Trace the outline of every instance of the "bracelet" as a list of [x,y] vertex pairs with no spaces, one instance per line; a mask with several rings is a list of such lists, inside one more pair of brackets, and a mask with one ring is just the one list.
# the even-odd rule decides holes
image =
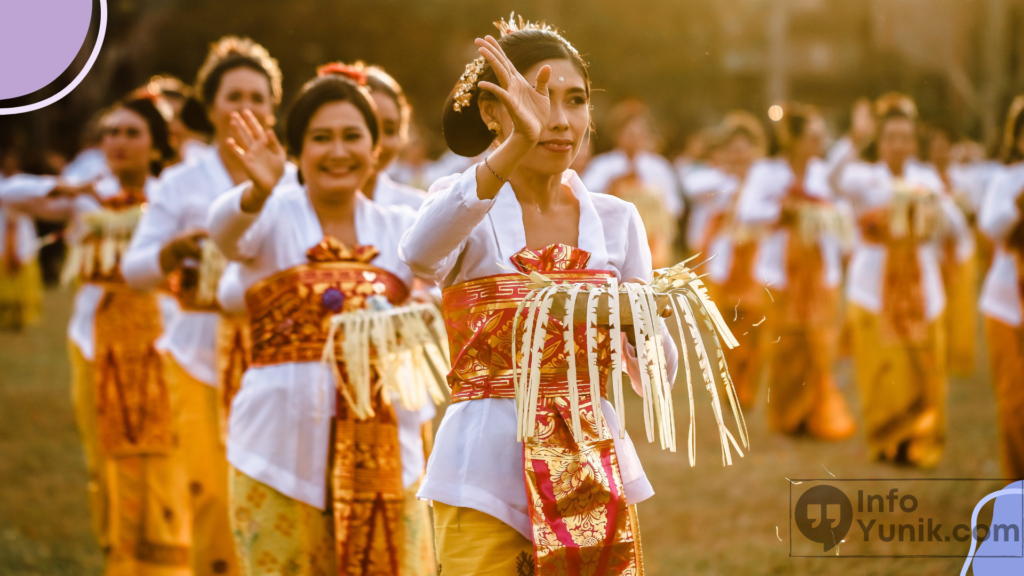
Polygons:
[[503,178],[490,166],[486,159],[484,159],[483,162],[488,169],[496,178],[505,183],[510,183],[510,179]]

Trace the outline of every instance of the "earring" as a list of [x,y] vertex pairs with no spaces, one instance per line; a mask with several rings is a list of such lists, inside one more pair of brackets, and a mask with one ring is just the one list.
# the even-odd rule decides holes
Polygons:
[[492,121],[487,124],[488,130],[497,136],[500,135],[501,128],[499,123],[495,121]]

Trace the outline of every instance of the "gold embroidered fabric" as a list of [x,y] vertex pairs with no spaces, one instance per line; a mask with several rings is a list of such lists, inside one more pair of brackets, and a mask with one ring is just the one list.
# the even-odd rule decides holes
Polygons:
[[383,269],[365,263],[349,261],[345,262],[320,262],[297,266],[278,273],[255,284],[246,293],[246,301],[251,320],[252,354],[253,365],[259,366],[289,362],[320,361],[329,331],[331,315],[364,308],[368,297],[376,295],[385,296],[394,305],[408,299],[409,290],[397,276]]
[[170,399],[159,356],[154,347],[155,342],[162,332],[161,316],[155,294],[131,290],[125,286],[109,285],[96,313],[95,322],[95,362],[96,402],[100,443],[104,452],[112,456],[165,453],[171,448],[173,442]]

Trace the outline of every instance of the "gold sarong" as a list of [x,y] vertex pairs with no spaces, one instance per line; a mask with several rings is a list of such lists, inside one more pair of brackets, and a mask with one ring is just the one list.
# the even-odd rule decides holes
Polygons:
[[824,259],[817,238],[809,241],[791,232],[787,249],[787,286],[774,293],[775,302],[768,328],[772,335],[771,343],[766,346],[770,387],[766,396],[769,424],[774,430],[791,434],[803,431],[821,439],[836,440],[847,438],[855,432],[855,424],[843,397],[836,387],[832,371],[837,352],[839,333],[839,289],[826,286]]
[[926,468],[934,467],[941,459],[946,438],[946,412],[947,392],[945,326],[942,318],[926,322],[922,341],[893,339],[891,331],[880,316],[851,303],[850,309],[856,377],[862,400],[868,445],[873,457],[890,461],[904,462]]
[[986,327],[991,359],[992,378],[996,396],[1002,465],[1006,478],[1019,479],[1024,478],[1024,387],[1021,382],[1024,371],[1024,326],[1013,327],[991,318],[986,318]]

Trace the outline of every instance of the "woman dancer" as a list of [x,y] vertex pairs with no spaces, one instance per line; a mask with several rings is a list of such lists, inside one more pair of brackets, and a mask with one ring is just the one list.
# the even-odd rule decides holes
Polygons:
[[[215,283],[220,277],[214,252],[204,247],[206,211],[214,199],[248,177],[239,161],[226,150],[231,113],[248,110],[265,126],[273,126],[275,105],[280,101],[281,74],[276,61],[261,46],[247,39],[226,37],[214,44],[198,75],[196,89],[214,127],[214,147],[191,162],[169,169],[162,179],[159,193],[150,203],[121,267],[130,286],[140,289],[154,289],[170,279],[181,308],[159,343],[168,384],[181,398],[180,441],[186,452],[194,514],[194,567],[196,574],[233,574],[237,571],[227,505],[227,463],[220,435],[217,357],[218,320]],[[223,396],[233,392],[231,385],[220,389]]]
[[728,177],[714,182],[720,187],[705,187],[705,194],[725,194],[729,202],[723,209],[721,200],[710,200],[722,210],[707,226],[708,244],[702,259],[712,259],[707,265],[709,291],[723,307],[723,312],[740,344],[738,348],[725,351],[740,403],[745,407],[753,406],[764,365],[765,347],[768,341],[767,327],[762,324],[766,317],[770,298],[760,283],[754,277],[754,262],[759,241],[765,231],[763,225],[752,226],[737,218],[737,207],[740,201],[740,193],[754,162],[765,155],[766,139],[761,123],[749,113],[737,110],[726,117],[720,129],[722,165]]
[[[386,206],[403,205],[418,210],[426,197],[426,193],[422,190],[396,182],[387,172],[409,142],[409,131],[412,109],[400,85],[380,67],[375,65],[369,66],[357,61],[353,66],[340,68],[349,68],[366,76],[366,86],[369,90],[375,105],[380,124],[380,140],[374,172],[366,183],[364,195],[378,204]],[[327,65],[320,69],[328,72],[334,65]]]
[[985,319],[997,405],[1003,468],[1007,478],[1024,478],[1024,406],[1024,390],[1020,385],[1020,375],[1024,373],[1024,277],[1024,162],[1024,96],[1018,96],[1012,104],[1007,118],[1003,146],[1003,158],[1007,165],[993,180],[986,194],[979,216],[979,227],[995,242],[995,257],[983,285],[980,307]]
[[[953,200],[964,217],[964,221],[970,228],[962,234],[951,236],[943,243],[941,256],[943,277],[947,298],[946,326],[947,330],[949,371],[955,375],[968,378],[974,373],[977,318],[978,269],[981,257],[976,247],[978,235],[975,231],[977,204],[982,195],[973,192],[975,179],[964,166],[953,163],[953,137],[949,131],[939,128],[930,128],[927,139],[927,155],[929,162],[943,181],[945,191]],[[970,241],[957,242],[968,233],[972,237]]]
[[877,130],[875,162],[854,162],[837,167],[837,189],[852,202],[861,238],[849,263],[847,293],[850,309],[857,383],[861,391],[869,449],[876,458],[924,467],[934,467],[941,458],[945,442],[947,374],[944,316],[945,296],[939,259],[940,243],[962,227],[954,226],[963,216],[943,189],[942,181],[933,170],[912,160],[916,149],[916,106],[905,96],[890,93],[876,103]]
[[[423,473],[422,413],[392,405],[378,392],[372,397],[372,414],[358,417],[358,409],[341,394],[336,402],[329,371],[319,362],[329,334],[324,320],[333,314],[367,308],[375,293],[398,305],[409,297],[413,273],[398,258],[398,240],[416,214],[406,207],[384,207],[370,201],[361,192],[375,165],[380,129],[370,96],[361,85],[367,79],[359,70],[334,65],[304,86],[287,117],[287,145],[299,162],[301,184],[278,184],[286,156],[272,131],[265,130],[250,113],[234,116],[237,154],[251,180],[214,202],[210,217],[210,234],[227,256],[240,262],[238,283],[251,319],[254,363],[245,373],[241,390],[234,399],[228,441],[236,544],[246,574],[350,574],[433,575],[434,557],[429,544],[426,504],[406,496],[405,489]],[[277,529],[281,521],[300,528],[291,532]],[[340,390],[352,383],[338,382]]]
[[[454,367],[448,377],[454,403],[445,413],[419,496],[434,501],[435,535],[442,574],[553,574],[558,566],[567,573],[634,574],[643,572],[635,505],[654,494],[627,436],[620,440],[612,405],[602,400],[604,418],[596,428],[590,394],[579,393],[585,440],[569,441],[566,392],[558,392],[558,367],[541,361],[543,396],[537,415],[546,434],[519,444],[510,349],[515,311],[522,298],[507,297],[523,287],[522,275],[505,273],[512,266],[523,272],[538,271],[584,282],[604,283],[610,278],[649,280],[652,260],[638,210],[618,198],[588,192],[570,166],[590,125],[590,84],[586,64],[568,42],[550,27],[520,22],[500,23],[501,39],[476,39],[481,57],[469,64],[446,103],[443,122],[447,146],[462,156],[473,157],[496,145],[487,160],[435,184],[415,223],[402,239],[402,257],[420,277],[437,281],[444,290],[444,309]],[[564,471],[565,484],[551,485],[559,469]],[[585,460],[570,471],[565,465]],[[667,346],[671,364],[674,347]],[[586,497],[577,482],[585,482]]]
[[106,556],[105,575],[190,575],[191,518],[186,476],[180,447],[174,441],[173,398],[161,374],[160,360],[154,346],[164,327],[156,293],[137,291],[126,286],[118,268],[120,258],[154,190],[164,162],[174,158],[167,123],[157,104],[170,115],[169,107],[158,99],[144,98],[117,103],[103,118],[101,146],[112,175],[99,180],[94,187],[72,190],[61,188],[50,178],[50,190],[29,205],[45,205],[49,213],[66,210],[71,220],[69,239],[70,248],[63,279],[81,282],[68,330],[75,412],[86,453],[89,499],[94,528]]
[[775,124],[781,151],[780,157],[758,161],[751,169],[738,203],[737,220],[749,226],[766,226],[771,229],[759,244],[753,269],[756,281],[773,292],[774,305],[768,312],[767,328],[772,344],[768,346],[767,365],[771,386],[767,396],[769,423],[773,429],[790,434],[805,432],[815,437],[830,440],[845,439],[855,432],[855,424],[832,376],[840,328],[839,290],[842,274],[841,247],[844,234],[844,223],[832,203],[827,166],[822,157],[823,145],[827,135],[825,122],[815,108],[791,103],[785,107],[783,118]]

